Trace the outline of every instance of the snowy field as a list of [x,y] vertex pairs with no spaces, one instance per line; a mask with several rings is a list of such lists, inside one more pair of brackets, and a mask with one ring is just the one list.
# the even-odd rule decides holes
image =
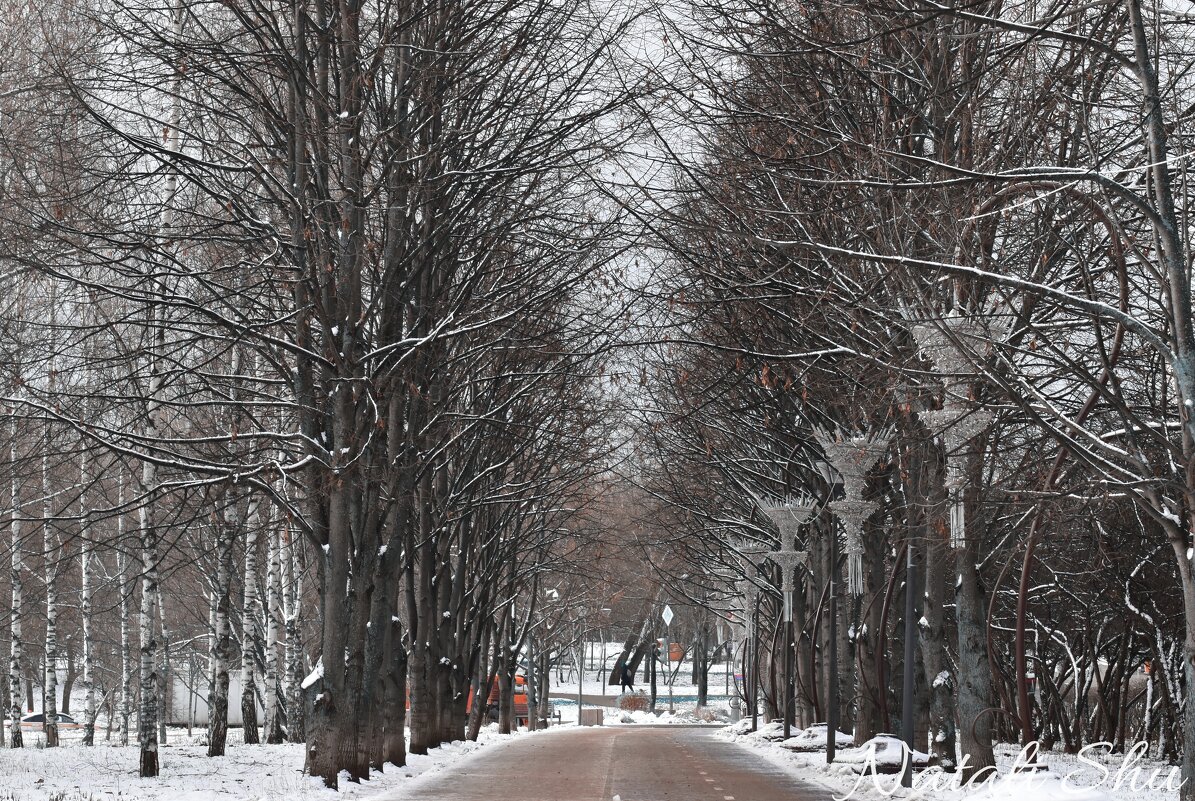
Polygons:
[[[1041,774],[1012,774],[1020,753],[1018,746],[1000,744],[996,748],[999,779],[971,789],[959,789],[948,775],[932,770],[918,772],[912,788],[899,787],[899,775],[859,776],[856,768],[864,759],[863,749],[839,749],[835,765],[826,765],[824,751],[794,752],[769,737],[776,734],[780,724],[770,725],[753,734],[741,734],[745,727],[741,725],[722,728],[719,737],[751,748],[803,781],[819,785],[838,799],[856,799],[870,801],[887,798],[928,799],[935,801],[1177,801],[1177,769],[1159,760],[1091,751],[1085,755],[1086,763],[1077,756],[1058,752],[1042,752],[1040,759],[1049,769]],[[1175,777],[1167,787],[1173,769]]]
[[[340,793],[326,789],[320,780],[303,775],[304,745],[298,744],[244,746],[240,728],[229,728],[227,756],[207,758],[204,729],[198,726],[190,736],[184,728],[170,728],[161,753],[161,775],[154,781],[137,777],[138,753],[136,745],[123,747],[105,739],[107,721],[103,715],[97,721],[95,747],[82,747],[80,730],[61,730],[62,748],[45,750],[43,732],[25,730],[25,749],[0,748],[0,801],[326,801],[382,797],[390,801],[406,798],[410,778],[442,770],[470,753],[511,739],[497,734],[496,723],[483,730],[477,743],[461,742],[445,745],[426,756],[408,755],[408,766],[377,773],[365,784],[342,781]],[[668,713],[668,687],[661,677],[658,683],[658,714],[606,708],[604,725],[685,725],[725,722],[729,711],[724,691],[725,665],[711,665],[709,684],[710,709],[696,709],[696,689],[691,683],[691,664],[685,663],[677,673],[675,713]],[[584,692],[588,695],[606,695],[614,702],[620,687],[604,685],[600,671],[600,644],[593,643],[591,669],[585,672]],[[575,699],[552,697],[559,724],[574,726],[577,716]],[[576,672],[563,671],[564,682],[554,670],[551,695],[577,693]],[[607,660],[612,665],[621,644],[609,644]],[[72,710],[83,709],[83,697],[72,692]],[[646,692],[649,684],[640,681],[635,687]],[[529,736],[524,729],[515,736]]]
[[[586,654],[582,692],[587,695],[600,695],[615,696],[619,694],[620,688],[618,684],[610,685],[605,682],[620,653],[621,643],[607,643],[604,651],[598,642],[586,643]],[[730,666],[725,661],[711,664],[708,671],[708,697],[723,699],[734,692],[733,676],[729,675]],[[570,693],[575,694],[578,688],[575,665],[567,663],[562,669],[553,671],[550,688],[553,695]],[[696,687],[692,682],[692,661],[683,661],[676,671],[673,686],[673,696],[696,696]],[[636,674],[634,688],[638,690],[648,691],[650,686],[646,663],[641,663]],[[657,672],[657,691],[659,697],[666,698],[668,693],[668,682],[662,667]]]
[[340,793],[326,789],[320,780],[302,774],[305,747],[301,744],[243,746],[239,729],[230,729],[227,756],[208,759],[205,746],[198,744],[198,736],[189,739],[184,731],[170,731],[171,742],[161,750],[161,776],[147,781],[137,777],[138,753],[136,746],[123,747],[99,743],[91,749],[69,741],[59,749],[28,747],[17,750],[0,748],[0,801],[326,801],[370,798],[384,793],[388,800],[408,797],[403,787],[413,777],[441,770],[466,754],[511,739],[497,734],[496,724],[482,731],[478,742],[456,742],[431,751],[427,756],[409,755],[407,767],[390,769],[359,785],[342,780]]

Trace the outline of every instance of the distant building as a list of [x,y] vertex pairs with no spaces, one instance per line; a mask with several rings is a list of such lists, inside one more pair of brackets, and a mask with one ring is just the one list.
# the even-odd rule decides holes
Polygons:
[[[171,690],[169,694],[169,714],[167,723],[171,725],[185,725],[206,726],[208,722],[208,678],[203,672],[198,671],[193,675],[179,675],[184,671],[172,670]],[[237,727],[242,726],[240,670],[230,672],[228,720],[229,725]],[[256,706],[259,726],[264,719],[264,711],[259,698]]]

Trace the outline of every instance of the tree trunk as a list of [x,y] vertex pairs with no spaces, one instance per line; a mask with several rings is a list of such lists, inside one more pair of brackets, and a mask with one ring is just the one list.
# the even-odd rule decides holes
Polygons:
[[10,579],[12,600],[10,622],[10,655],[8,680],[11,703],[11,718],[14,722],[10,730],[9,747],[20,748],[24,745],[19,722],[22,716],[22,688],[21,675],[23,656],[22,619],[24,614],[23,601],[23,559],[22,552],[20,495],[18,482],[16,445],[17,439],[16,415],[10,418],[11,519],[10,525],[11,541],[11,568]]
[[[499,700],[499,734],[511,734],[513,729],[517,728],[517,724],[511,724],[514,713],[513,706],[513,667],[510,663],[510,658],[508,654],[504,653],[498,672]],[[508,651],[503,642],[503,650]]]
[[266,608],[265,667],[265,714],[263,738],[267,744],[277,744],[283,742],[282,719],[278,689],[280,684],[278,652],[279,628],[282,605],[279,583],[279,556],[280,544],[276,528],[276,521],[272,520],[267,539],[268,557],[267,561]]
[[399,766],[405,765],[406,748],[405,737],[406,711],[406,655],[403,645],[402,625],[393,617],[391,623],[389,664],[385,676],[384,709],[384,758],[387,763]]
[[[92,584],[92,561],[94,557],[90,520],[86,500],[86,484],[88,480],[88,461],[86,449],[81,458],[80,508],[81,530],[81,596],[80,600],[82,624],[82,666],[85,697],[84,702],[84,722],[83,745],[90,746],[94,744],[95,724],[98,711],[95,695],[93,657]],[[64,698],[64,702],[69,699],[69,690]]]
[[488,712],[488,699],[494,675],[490,668],[491,638],[493,627],[488,624],[483,624],[482,639],[479,663],[475,671],[471,686],[472,701],[466,726],[466,740],[476,741],[479,735],[480,729]]
[[[957,706],[963,757],[968,758],[963,773],[964,781],[983,780],[994,774],[995,760],[992,745],[992,714],[986,711],[991,704],[991,676],[988,661],[986,635],[986,602],[977,566],[981,558],[979,537],[968,534],[964,547],[958,554],[958,578],[956,592],[956,609],[958,633],[958,674],[959,680]],[[974,516],[968,516],[968,529]]]
[[70,699],[73,694],[74,687],[79,678],[73,642],[68,636],[65,651],[65,676],[62,682],[60,694],[61,700],[58,711],[62,714],[67,715],[71,714],[71,708]]
[[880,731],[882,695],[887,692],[886,683],[881,675],[881,666],[886,644],[886,635],[881,621],[882,609],[884,540],[872,525],[866,525],[863,539],[864,551],[864,593],[860,600],[859,629],[855,637],[857,669],[859,684],[857,711],[854,727],[855,744],[859,745],[873,738]]
[[[57,700],[58,692],[57,669],[59,659],[57,633],[57,623],[58,605],[57,601],[59,554],[55,534],[50,523],[52,512],[50,505],[51,491],[49,485],[49,453],[51,446],[49,427],[47,423],[43,445],[42,476],[43,507],[42,512],[43,552],[46,556],[45,567],[45,606],[46,610],[45,649],[43,688],[43,701],[45,744],[46,748],[59,746],[58,727],[58,709]],[[51,308],[55,308],[53,282],[51,288]]]
[[167,723],[169,715],[171,667],[170,630],[167,619],[163,594],[159,582],[155,604],[160,624],[160,642],[159,651],[161,655],[158,677],[158,727],[159,747],[167,744]]
[[259,744],[257,712],[256,662],[257,651],[260,645],[259,636],[259,620],[261,612],[257,589],[257,551],[258,531],[260,526],[259,503],[255,497],[249,501],[249,509],[246,532],[243,586],[241,671],[241,708],[244,744]]
[[305,708],[301,684],[305,674],[303,663],[303,649],[301,639],[301,570],[296,560],[299,556],[294,546],[293,535],[288,524],[282,528],[282,579],[284,590],[284,604],[286,696],[286,740],[291,743],[305,742],[304,712]]
[[[344,736],[356,722],[350,719],[354,703],[346,681],[346,655],[349,642],[350,616],[348,606],[351,572],[351,533],[347,482],[330,484],[326,497],[327,540],[324,544],[320,572],[322,682],[306,722],[307,734],[306,770],[310,775],[321,777],[328,788],[337,788],[340,771],[355,762],[356,739],[345,742]],[[336,415],[340,431],[350,430],[347,393],[338,393]],[[323,500],[315,498],[312,505],[320,505]],[[317,509],[312,516],[317,517],[323,511]],[[337,448],[345,447],[339,442],[333,442]]]
[[808,595],[810,582],[799,579],[793,595],[793,614],[796,636],[794,663],[798,681],[795,694],[796,719],[802,728],[819,722],[816,687],[814,679],[815,661],[814,657],[815,643],[808,626]]
[[929,708],[929,750],[930,764],[952,774],[957,766],[955,712],[954,704],[955,683],[946,648],[944,601],[948,582],[952,576],[948,568],[954,562],[946,542],[948,535],[940,518],[935,516],[926,528],[926,533],[933,533],[923,540],[927,545],[925,557],[925,590],[923,602],[923,624],[918,638],[927,681],[930,689]]
[[[129,745],[130,725],[133,692],[132,683],[133,665],[130,618],[131,611],[129,602],[132,591],[133,583],[129,575],[129,561],[124,549],[120,548],[117,553],[117,567],[120,596],[119,600],[120,620],[120,657],[121,673],[120,696],[120,724],[119,745],[125,746]],[[124,516],[122,512],[117,518],[117,534],[118,542],[123,541],[124,531]],[[123,471],[118,477],[118,506],[123,506]]]
[[535,731],[538,727],[538,701],[537,688],[538,674],[534,639],[528,639],[528,660],[526,674],[526,688],[528,703],[528,721],[527,726],[529,731]]
[[[140,635],[140,689],[141,693],[139,718],[140,776],[144,778],[156,777],[159,771],[157,715],[158,709],[157,643],[155,633],[155,602],[158,590],[157,544],[147,500],[140,511],[140,525],[143,575],[139,621]],[[143,469],[143,487],[152,487],[155,479],[154,467],[147,461]]]
[[232,567],[232,528],[235,524],[236,508],[235,498],[225,497],[227,505],[223,521],[218,525],[216,550],[217,566],[215,581],[212,590],[215,615],[209,643],[208,742],[208,757],[221,756],[225,754],[228,726],[229,680],[231,645],[231,637],[229,616],[231,603],[230,590]]

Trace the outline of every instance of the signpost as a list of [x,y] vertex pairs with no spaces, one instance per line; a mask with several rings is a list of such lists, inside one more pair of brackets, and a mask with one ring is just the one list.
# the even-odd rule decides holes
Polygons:
[[578,634],[578,668],[577,673],[578,679],[577,702],[578,712],[577,723],[578,727],[582,725],[582,711],[584,707],[583,700],[583,687],[585,670],[585,652],[581,649],[585,648],[586,624],[583,616],[581,620],[580,630]]
[[671,663],[671,649],[670,624],[674,617],[674,614],[670,606],[666,604],[662,613],[662,618],[665,625],[665,646],[667,655],[667,659],[669,698],[669,712],[674,713],[673,688],[673,671]]

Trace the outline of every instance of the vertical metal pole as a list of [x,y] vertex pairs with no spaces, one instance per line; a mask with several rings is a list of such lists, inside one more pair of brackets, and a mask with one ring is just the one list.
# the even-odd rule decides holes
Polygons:
[[[609,684],[609,675],[606,671],[606,632],[603,631],[601,637],[601,694],[604,699],[606,696],[606,685]],[[601,702],[604,704],[607,702]]]
[[837,581],[838,541],[836,522],[832,519],[830,524],[829,585],[829,678],[827,692],[827,738],[826,757],[827,763],[833,763],[835,759],[836,735],[838,724],[839,702],[839,678],[837,638],[838,634],[837,603]]
[[649,710],[652,715],[656,715],[658,694],[657,689],[657,666],[659,659],[659,655],[658,638],[655,637],[653,629],[649,660],[650,682],[650,703]]
[[606,673],[606,636],[603,629],[598,629],[602,639],[601,646],[601,656],[600,665],[602,696],[604,697],[606,693],[606,687],[608,680]]
[[902,705],[902,736],[907,752],[902,771],[901,784],[905,787],[912,787],[912,757],[914,746],[915,711],[914,704],[915,651],[917,639],[916,602],[916,567],[913,544],[910,539],[907,549],[906,574],[905,627]]
[[730,693],[730,680],[734,670],[733,647],[733,642],[728,638],[725,647],[724,693],[729,699]]
[[745,667],[745,675],[749,669],[749,675],[744,676],[748,689],[746,694],[751,708],[751,732],[758,731],[758,707],[756,690],[757,676],[757,652],[755,640],[756,612],[756,605],[753,598],[749,612],[750,620],[748,643],[749,663]]
[[791,728],[792,712],[794,707],[793,688],[793,638],[794,634],[793,617],[793,594],[792,589],[784,592],[784,672],[785,676],[784,685],[783,736],[787,740],[791,735]]
[[674,713],[673,680],[674,675],[671,663],[671,649],[670,626],[666,625],[665,649],[666,653],[666,664],[668,673],[669,705],[669,712]]
[[585,658],[584,647],[585,630],[584,619],[582,620],[581,632],[579,636],[578,647],[578,687],[577,698],[578,712],[577,725],[581,727],[582,721],[583,697],[583,689]]

